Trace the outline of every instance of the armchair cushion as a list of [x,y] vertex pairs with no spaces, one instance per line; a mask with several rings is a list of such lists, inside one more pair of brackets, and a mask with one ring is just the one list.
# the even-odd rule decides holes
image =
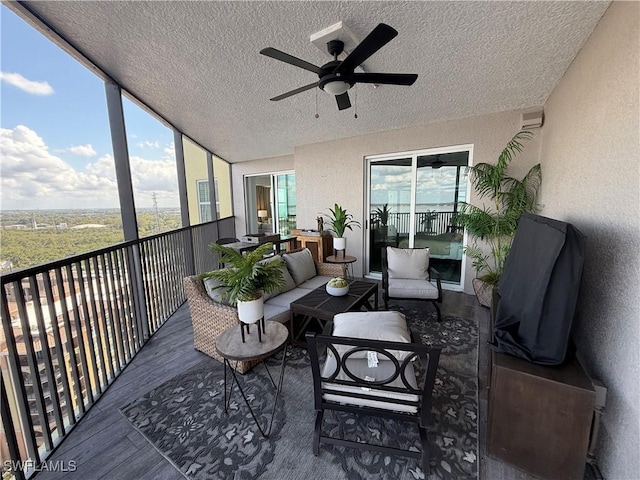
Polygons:
[[387,247],[387,265],[389,278],[416,279],[425,279],[428,277],[429,260],[429,248],[419,249],[403,249],[391,247]]
[[[333,336],[367,339],[407,343],[411,343],[411,337],[407,327],[405,316],[399,312],[389,311],[377,311],[375,312],[348,312],[335,315],[333,321]],[[349,359],[366,359],[368,351],[359,351],[349,356]],[[408,352],[398,351],[389,352],[401,361],[408,357]],[[341,345],[335,345],[338,355],[342,356],[352,347]],[[381,355],[380,360],[384,360],[387,356]]]
[[437,287],[429,281],[424,279],[413,279],[389,278],[388,291],[389,297],[394,298],[423,299],[434,300],[439,298],[439,292]]
[[310,279],[317,275],[314,261],[310,251],[306,248],[303,250],[298,252],[282,254],[283,259],[286,263],[289,271],[296,285],[300,285],[305,281]]
[[[418,409],[416,405],[420,399],[418,395],[407,392],[396,392],[379,390],[372,388],[366,390],[367,395],[380,399],[364,398],[357,397],[363,393],[363,387],[359,386],[339,384],[333,382],[323,382],[323,388],[354,395],[355,396],[324,393],[323,400],[353,405],[410,413],[417,413]],[[392,377],[397,369],[391,361],[381,361],[376,368],[370,368],[366,359],[353,358],[357,355],[352,355],[345,361],[350,373],[361,379],[367,378],[378,381]],[[322,370],[322,378],[330,378],[337,369],[337,361],[332,355],[328,355]],[[413,389],[418,389],[415,372],[412,364],[408,363],[404,370],[406,380]],[[394,381],[387,384],[388,387],[394,387],[400,389],[405,389],[401,376],[397,375]],[[349,382],[351,379],[342,368],[334,380]],[[393,402],[393,400],[412,402],[411,405]],[[352,347],[342,345],[347,351]],[[406,357],[411,352],[402,352]]]

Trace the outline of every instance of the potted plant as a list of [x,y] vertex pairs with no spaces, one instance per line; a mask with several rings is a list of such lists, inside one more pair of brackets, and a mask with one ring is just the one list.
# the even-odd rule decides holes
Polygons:
[[333,246],[334,250],[340,250],[344,252],[346,249],[346,238],[343,237],[346,230],[353,230],[353,226],[360,227],[360,223],[354,220],[352,215],[336,203],[333,209],[330,209],[330,215],[328,215],[328,221],[329,229],[327,230],[334,232],[336,236],[333,240]]
[[523,178],[519,180],[509,175],[507,171],[516,154],[523,149],[523,141],[528,140],[534,135],[530,132],[524,130],[517,133],[509,142],[499,156],[496,164],[481,163],[467,168],[472,185],[479,198],[488,198],[492,203],[488,206],[478,207],[462,201],[460,211],[453,219],[454,224],[465,228],[472,239],[472,243],[466,246],[464,251],[472,260],[477,277],[473,282],[474,289],[480,303],[485,306],[490,306],[492,289],[496,286],[502,274],[505,261],[510,249],[520,215],[525,212],[534,213],[538,212],[537,195],[542,181],[540,164],[534,165]]
[[388,203],[380,207],[375,210],[373,215],[374,221],[382,227],[386,227],[388,223],[389,217],[391,211],[388,207]]
[[264,310],[263,299],[263,293],[272,293],[283,287],[285,283],[282,270],[285,264],[280,258],[270,261],[263,261],[265,256],[273,250],[273,243],[264,243],[254,250],[243,254],[232,248],[213,243],[209,247],[212,252],[220,255],[220,261],[225,264],[230,264],[231,267],[211,272],[206,277],[214,277],[222,284],[214,288],[225,289],[230,304],[238,307],[238,316],[243,323],[254,323],[263,317]]
[[424,232],[429,233],[433,233],[433,221],[438,218],[438,212],[435,210],[428,210],[422,214],[421,218],[420,223],[424,229]]

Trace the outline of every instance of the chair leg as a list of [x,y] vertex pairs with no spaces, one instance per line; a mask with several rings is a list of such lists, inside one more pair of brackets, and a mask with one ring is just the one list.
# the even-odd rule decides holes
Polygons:
[[323,415],[324,412],[321,410],[316,412],[316,416],[314,436],[313,445],[313,452],[315,456],[319,456],[319,448]]
[[422,463],[423,472],[426,479],[430,474],[430,461],[428,441],[428,436],[426,428],[419,427],[419,430],[422,447],[421,457]]
[[436,301],[434,301],[432,302],[436,310],[437,314],[437,321],[440,322],[441,322],[441,312],[439,306],[438,306]]

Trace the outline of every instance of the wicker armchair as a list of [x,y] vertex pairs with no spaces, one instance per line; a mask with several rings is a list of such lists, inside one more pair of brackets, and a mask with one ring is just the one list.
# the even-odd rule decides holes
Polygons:
[[[196,276],[184,277],[183,282],[193,324],[194,336],[194,348],[222,362],[222,357],[216,352],[215,343],[216,339],[223,331],[232,326],[240,324],[236,308],[216,302],[209,297],[205,290],[203,282]],[[336,277],[345,275],[344,265],[315,262],[317,275]],[[243,374],[260,362],[237,362],[236,371]]]

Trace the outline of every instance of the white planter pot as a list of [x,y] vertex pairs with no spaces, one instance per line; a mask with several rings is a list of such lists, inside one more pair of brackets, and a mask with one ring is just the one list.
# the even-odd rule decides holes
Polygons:
[[327,293],[333,296],[342,296],[346,295],[349,291],[349,287],[348,285],[344,287],[331,287],[331,286],[327,284],[325,288],[326,288]]
[[240,320],[244,323],[250,324],[255,323],[263,317],[264,313],[264,307],[263,298],[262,296],[258,299],[254,300],[245,302],[246,301],[237,301],[238,316]]
[[333,246],[334,250],[338,250],[345,251],[346,249],[346,238],[342,237],[334,237],[333,240]]

